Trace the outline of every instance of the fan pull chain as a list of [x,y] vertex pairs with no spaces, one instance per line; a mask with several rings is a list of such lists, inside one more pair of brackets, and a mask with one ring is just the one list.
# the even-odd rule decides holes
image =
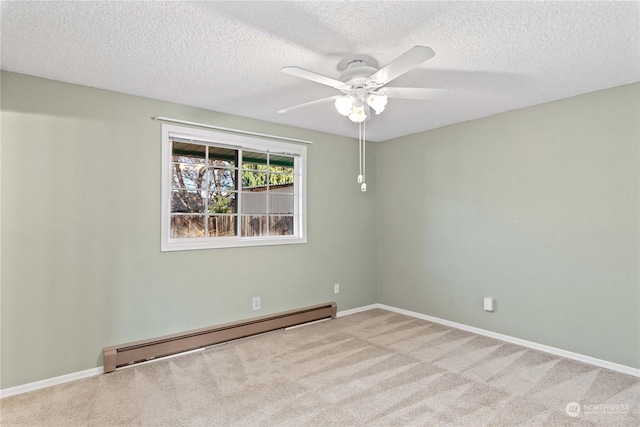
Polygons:
[[363,181],[363,177],[362,170],[363,165],[362,164],[362,122],[358,123],[359,127],[359,174],[357,178],[357,181],[360,185]]
[[361,191],[366,193],[366,186],[367,188],[366,181],[366,119],[362,124],[362,152],[361,156],[362,170],[362,178]]

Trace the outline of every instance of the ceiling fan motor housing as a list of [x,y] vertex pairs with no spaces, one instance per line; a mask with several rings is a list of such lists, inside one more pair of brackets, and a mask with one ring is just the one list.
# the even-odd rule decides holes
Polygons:
[[339,77],[340,80],[344,82],[347,87],[347,93],[358,88],[375,89],[381,86],[381,85],[374,82],[369,77],[378,71],[376,68],[368,66],[368,65],[365,61],[357,60],[348,64],[348,68]]

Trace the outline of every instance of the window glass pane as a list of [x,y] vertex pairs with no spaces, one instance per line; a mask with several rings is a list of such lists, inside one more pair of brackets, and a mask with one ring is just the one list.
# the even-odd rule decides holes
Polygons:
[[260,215],[242,215],[241,230],[242,237],[248,237],[267,236],[267,215],[258,216]]
[[183,142],[174,141],[172,145],[172,160],[173,162],[189,164],[205,164],[206,154],[206,146],[204,145],[194,144]]
[[212,190],[227,190],[227,191],[236,189],[235,184],[235,177],[236,171],[233,169],[227,169],[211,168],[208,173],[207,179],[209,183],[209,188]]
[[190,189],[192,190],[205,188],[207,180],[206,173],[206,168],[202,165],[193,165],[185,163],[173,163],[172,188]]
[[243,192],[241,196],[242,197],[241,202],[241,209],[243,214],[267,214],[267,193],[263,191],[259,192]]
[[269,234],[274,236],[293,235],[294,228],[293,224],[294,216],[269,216]]
[[268,194],[269,200],[268,207],[269,205],[269,213],[272,214],[294,214],[294,195],[273,193],[269,192]]
[[171,237],[175,238],[192,237],[203,237],[205,233],[204,230],[204,216],[175,215],[172,215],[171,220]]
[[275,166],[281,166],[290,169],[290,172],[293,172],[294,161],[294,157],[282,155],[271,154],[269,158],[269,164]]
[[266,187],[267,183],[267,173],[261,172],[257,172],[242,170],[242,185],[244,189],[262,189]]
[[237,212],[236,197],[236,193],[222,192],[210,192],[208,202],[208,214],[228,214]]
[[268,154],[266,153],[247,151],[243,151],[242,155],[243,165],[243,170],[254,170],[267,171],[267,164]]
[[237,155],[237,150],[213,146],[209,146],[209,165],[222,168],[232,168],[236,167]]
[[270,186],[279,186],[288,185],[291,187],[289,191],[293,192],[294,175],[287,173],[281,173],[271,172],[269,175],[269,180]]
[[171,200],[171,213],[204,213],[204,207],[203,192],[197,191],[175,190],[171,192],[172,197]]
[[233,215],[216,215],[208,217],[208,233],[209,237],[228,236],[233,236],[237,235],[236,230],[237,216]]

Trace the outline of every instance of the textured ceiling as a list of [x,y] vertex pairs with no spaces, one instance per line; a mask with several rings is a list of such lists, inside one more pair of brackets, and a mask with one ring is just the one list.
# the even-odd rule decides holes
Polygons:
[[382,67],[415,45],[430,46],[437,55],[387,85],[447,89],[447,96],[437,101],[390,99],[385,111],[367,122],[367,139],[383,140],[640,80],[640,2],[400,2],[338,2],[316,1],[294,2],[126,2],[76,1],[54,2],[2,1],[1,14],[1,69],[209,109],[217,111],[342,135],[357,137],[357,125],[337,113],[331,102],[278,114],[279,109],[337,94],[335,89],[279,72],[281,67],[295,65],[337,79],[347,60],[360,56],[368,58],[372,66]]

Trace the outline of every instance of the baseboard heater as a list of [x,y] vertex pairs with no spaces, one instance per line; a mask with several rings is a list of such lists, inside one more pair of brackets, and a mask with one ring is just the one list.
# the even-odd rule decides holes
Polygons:
[[308,307],[221,325],[193,330],[187,332],[169,335],[157,338],[128,343],[104,348],[104,373],[116,371],[116,368],[217,344],[237,339],[324,319],[336,318],[337,306],[335,302]]

